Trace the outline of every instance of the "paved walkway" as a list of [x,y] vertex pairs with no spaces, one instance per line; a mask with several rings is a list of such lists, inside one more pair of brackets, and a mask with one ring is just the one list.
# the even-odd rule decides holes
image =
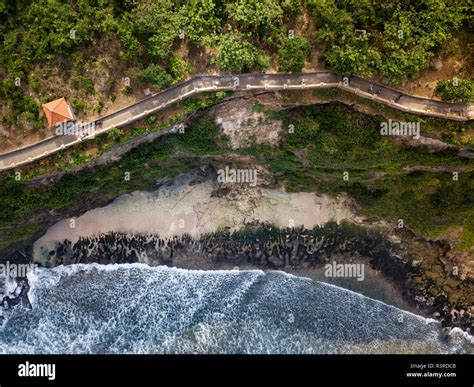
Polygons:
[[123,127],[165,108],[176,102],[196,94],[208,91],[247,90],[295,90],[336,87],[356,94],[362,97],[380,102],[400,110],[413,113],[461,121],[466,121],[474,119],[474,104],[462,104],[452,103],[411,96],[400,91],[356,77],[343,78],[328,72],[300,74],[244,74],[236,76],[198,76],[148,97],[136,103],[101,118],[102,125],[100,129],[92,131],[84,136],[68,135],[54,136],[41,141],[0,155],[0,170],[6,170],[21,166],[92,138],[113,128]]

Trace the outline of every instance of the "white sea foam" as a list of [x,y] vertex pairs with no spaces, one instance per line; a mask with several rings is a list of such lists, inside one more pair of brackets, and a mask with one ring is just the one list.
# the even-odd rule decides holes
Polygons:
[[474,336],[473,336],[459,328],[455,327],[450,330],[449,333],[450,336],[456,338],[461,338],[463,342],[464,340],[469,343],[469,344],[474,345]]
[[[34,310],[17,310],[0,331],[0,353],[323,353],[424,352],[437,353],[470,351],[460,333],[453,330],[454,342],[446,343],[440,340],[441,329],[438,324],[428,324],[426,319],[342,288],[281,272],[264,272],[259,270],[197,271],[164,267],[152,267],[139,263],[119,265],[82,264],[38,270],[31,279],[30,295]],[[397,319],[401,313],[404,317],[403,324]]]

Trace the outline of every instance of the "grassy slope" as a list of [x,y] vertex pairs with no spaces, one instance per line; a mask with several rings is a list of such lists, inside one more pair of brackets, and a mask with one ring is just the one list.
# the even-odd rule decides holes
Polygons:
[[[266,164],[275,177],[277,184],[283,184],[291,191],[316,191],[332,193],[347,192],[355,198],[360,205],[363,213],[393,220],[403,218],[406,225],[427,236],[436,237],[451,228],[463,226],[459,248],[467,250],[474,245],[474,182],[473,163],[459,159],[454,152],[431,154],[426,150],[403,149],[377,134],[381,117],[358,113],[343,105],[335,103],[294,109],[270,114],[274,118],[283,120],[285,127],[293,123],[296,132],[285,134],[282,145],[277,148],[262,147],[239,150],[243,154],[255,155],[257,163]],[[222,154],[229,151],[215,124],[204,113],[182,134],[167,135],[150,144],[134,149],[119,161],[108,166],[80,172],[76,174],[67,173],[54,185],[40,189],[31,187],[27,181],[15,182],[11,173],[0,186],[0,248],[4,248],[10,243],[27,239],[46,222],[46,215],[49,210],[61,211],[70,206],[88,202],[98,195],[111,198],[125,192],[152,188],[158,178],[175,176],[199,165],[199,155]],[[401,168],[408,166],[453,166],[472,170],[461,174],[458,182],[453,181],[449,173],[419,173],[405,174]],[[343,171],[349,171],[349,181],[342,179]],[[184,152],[192,157],[175,156],[177,151]],[[124,179],[125,172],[130,172],[130,182]]]
[[[378,130],[381,117],[374,117],[354,112],[340,105],[333,104],[329,106],[317,106],[293,109],[284,113],[279,113],[279,119],[283,118],[285,127],[293,123],[296,133],[286,133],[285,146],[275,150],[267,149],[265,158],[270,164],[271,170],[280,182],[285,182],[287,189],[294,191],[315,189],[328,193],[348,192],[361,205],[363,213],[395,220],[403,218],[406,225],[429,237],[437,237],[451,227],[464,226],[460,248],[467,249],[474,245],[474,230],[473,226],[474,212],[474,183],[473,162],[459,159],[455,152],[447,151],[434,155],[425,150],[404,149],[379,135]],[[453,181],[451,173],[416,172],[409,174],[403,173],[402,168],[409,165],[454,167],[467,168],[466,172],[460,173],[458,181]],[[304,166],[296,153],[303,151],[310,166]],[[344,171],[349,172],[349,181],[342,180]]]
[[[6,247],[9,243],[26,239],[45,222],[45,217],[32,221],[36,214],[49,210],[59,211],[73,205],[90,202],[97,194],[110,199],[122,193],[135,190],[150,189],[155,185],[157,179],[175,176],[181,172],[194,168],[199,164],[196,160],[173,157],[174,150],[178,147],[184,151],[192,152],[197,155],[210,153],[218,147],[214,144],[218,129],[204,117],[200,121],[194,123],[193,130],[188,130],[181,134],[164,136],[149,146],[144,146],[134,149],[123,157],[119,162],[106,166],[99,167],[92,170],[85,170],[75,174],[67,173],[55,184],[46,188],[40,189],[31,186],[27,180],[15,181],[12,173],[0,187],[0,243],[0,248]],[[127,171],[130,175],[130,180],[124,179]]]

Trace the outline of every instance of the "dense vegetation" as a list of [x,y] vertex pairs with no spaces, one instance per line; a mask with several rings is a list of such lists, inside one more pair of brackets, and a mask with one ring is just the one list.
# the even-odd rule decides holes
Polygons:
[[[474,174],[471,162],[459,158],[455,152],[431,153],[426,149],[403,148],[378,135],[381,118],[356,112],[340,104],[334,103],[280,112],[266,112],[269,119],[283,120],[283,128],[294,124],[294,131],[285,133],[281,146],[273,148],[261,146],[238,150],[241,154],[252,155],[256,163],[265,166],[275,178],[275,185],[284,184],[289,191],[318,191],[333,194],[347,192],[356,199],[365,214],[385,217],[391,220],[404,219],[405,225],[423,234],[435,237],[454,227],[463,226],[459,247],[467,250],[474,245],[474,230],[472,221],[474,217]],[[11,243],[27,239],[45,223],[51,210],[60,214],[74,206],[83,209],[99,197],[110,199],[121,193],[152,188],[159,178],[176,176],[202,164],[201,156],[206,156],[205,162],[220,168],[222,162],[229,163],[228,159],[219,156],[238,151],[229,149],[226,141],[213,121],[203,112],[184,133],[163,136],[153,143],[132,150],[119,161],[106,166],[66,174],[56,183],[47,187],[32,186],[26,178],[16,182],[14,172],[8,173],[0,186],[0,249]],[[433,167],[439,165],[461,171],[458,182],[453,180],[451,173],[422,171],[408,173],[402,169],[409,166]],[[124,180],[125,171],[130,173],[130,180]],[[349,173],[349,180],[343,180],[344,171]],[[264,111],[264,106],[258,105],[255,110]]]
[[[43,0],[19,2],[0,0],[0,100],[7,109],[1,120],[1,126],[25,131],[44,126],[40,104],[63,95],[68,96],[78,112],[88,115],[100,113],[109,101],[113,103],[119,94],[128,95],[141,89],[143,84],[162,88],[185,78],[194,72],[203,72],[216,65],[221,71],[250,71],[270,68],[294,72],[301,71],[312,52],[322,50],[321,59],[335,72],[346,75],[356,73],[363,75],[382,74],[394,83],[415,75],[428,66],[430,59],[441,52],[443,43],[460,27],[472,29],[471,0],[370,1],[342,0],[150,0],[146,1],[122,0],[79,0],[75,1]],[[132,81],[130,85],[121,80],[126,77]],[[22,83],[15,86],[16,77]]]
[[[463,226],[460,247],[468,248],[474,245],[474,206],[474,173],[472,161],[458,159],[457,152],[447,151],[430,154],[428,149],[403,148],[379,135],[380,122],[384,119],[354,112],[339,104],[294,109],[279,114],[274,118],[283,119],[286,127],[291,124],[295,125],[294,133],[286,133],[285,146],[274,150],[268,150],[266,156],[273,174],[279,181],[284,182],[289,190],[296,191],[306,190],[332,193],[347,192],[360,204],[363,213],[393,220],[401,219],[411,228],[429,237],[437,237],[451,227]],[[445,172],[433,172],[421,170],[408,173],[403,169],[409,166],[440,167],[446,168]],[[450,169],[462,171],[459,175],[459,180],[454,180]],[[343,179],[343,172],[348,172],[348,181]]]
[[[197,167],[200,163],[192,156],[208,154],[219,147],[220,142],[217,135],[218,129],[208,118],[202,117],[194,122],[193,129],[177,135],[167,135],[154,142],[151,146],[142,146],[129,152],[118,162],[108,165],[85,170],[79,173],[69,173],[63,176],[57,183],[45,188],[40,188],[30,185],[27,179],[16,181],[13,174],[0,185],[0,248],[4,248],[10,243],[28,238],[36,231],[44,225],[45,216],[33,221],[34,215],[42,212],[46,209],[57,211],[66,210],[72,206],[88,207],[86,203],[92,203],[98,197],[112,198],[121,193],[136,190],[153,188],[158,178],[171,177],[183,172]],[[191,157],[173,157],[176,151],[189,153]],[[124,178],[126,172],[130,173],[130,181]]]
[[320,27],[316,35],[328,46],[323,56],[332,69],[342,75],[356,73],[367,76],[377,72],[383,75],[393,82],[399,82],[415,75],[426,67],[428,60],[431,59],[450,34],[464,23],[472,23],[472,2],[444,1],[352,1],[310,0],[309,2]]
[[[50,0],[0,1],[0,102],[3,107],[0,128],[15,128],[19,133],[45,127],[40,104],[65,95],[78,113],[88,116],[101,113],[107,104],[113,104],[118,97],[140,92],[145,87],[160,89],[178,82],[195,73],[216,70],[224,72],[262,71],[267,69],[299,73],[317,53],[327,67],[339,74],[382,75],[393,83],[402,82],[428,67],[431,59],[447,52],[445,45],[457,30],[473,31],[472,0],[383,1],[379,0],[147,0],[84,0],[70,1]],[[426,151],[400,150],[399,146],[373,135],[381,118],[365,116],[333,105],[297,110],[273,117],[295,125],[297,135],[287,135],[285,145],[277,149],[262,147],[242,151],[259,157],[289,190],[322,190],[351,193],[369,214],[404,218],[409,226],[432,237],[454,226],[464,224],[463,244],[473,246],[473,172],[461,174],[461,182],[453,182],[448,173],[434,175],[429,172],[407,174],[401,171],[407,165],[466,167],[454,153],[431,154]],[[55,185],[42,191],[9,178],[0,186],[0,247],[28,237],[43,224],[27,220],[43,210],[62,210],[69,206],[90,200],[100,191],[108,198],[128,190],[150,188],[158,178],[179,173],[197,165],[195,156],[228,150],[215,138],[216,128],[210,121],[200,120],[194,126],[194,130],[182,136],[169,136],[158,145],[136,149],[118,163],[75,175],[67,174]],[[436,92],[445,100],[466,102],[473,99],[473,80],[461,79],[459,83],[440,81]],[[58,166],[63,168],[82,164],[88,160],[79,150]],[[136,129],[126,135],[112,130],[106,139],[118,142],[144,131]],[[141,177],[124,184],[124,170]],[[454,134],[465,128],[442,120],[443,129],[452,125]],[[189,154],[187,158],[171,157],[177,150]],[[349,172],[351,179],[347,183],[340,178],[343,171]],[[106,148],[101,138],[95,143],[101,152]]]
[[442,97],[443,100],[454,102],[467,102],[474,101],[474,79],[455,79],[453,80],[442,80],[438,82],[436,90],[436,94]]

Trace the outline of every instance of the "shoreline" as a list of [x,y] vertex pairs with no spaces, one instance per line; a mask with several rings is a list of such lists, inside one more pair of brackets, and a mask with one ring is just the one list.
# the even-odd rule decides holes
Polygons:
[[[444,299],[427,297],[424,289],[417,284],[414,278],[423,274],[412,263],[410,255],[379,232],[346,222],[339,224],[331,222],[311,229],[300,228],[282,229],[263,224],[248,224],[241,231],[229,232],[223,231],[194,238],[186,234],[167,238],[151,235],[108,233],[80,239],[74,243],[67,240],[63,243],[57,243],[48,262],[42,262],[42,266],[51,267],[81,263],[86,264],[94,263],[105,264],[143,263],[151,266],[165,266],[193,270],[256,270],[270,271],[277,270],[345,288],[427,318],[435,318],[445,327],[459,327],[468,332],[472,332],[473,320],[468,313],[453,312],[457,308]],[[329,278],[325,276],[325,265],[333,264],[364,265],[366,279],[360,282],[355,278]]]
[[[324,265],[334,261],[350,264],[364,264],[371,280],[358,285],[356,281],[337,281],[333,283],[380,300],[386,299],[391,303],[424,316],[437,319],[444,326],[459,327],[469,332],[474,331],[472,314],[462,304],[450,301],[447,296],[434,293],[428,286],[431,274],[419,262],[426,261],[439,265],[449,253],[449,245],[421,238],[408,230],[398,231],[385,223],[368,220],[357,216],[357,209],[349,198],[333,198],[312,193],[287,193],[282,190],[268,189],[263,186],[252,187],[236,184],[221,184],[215,179],[216,172],[212,167],[198,169],[173,179],[162,179],[153,190],[120,195],[106,206],[93,209],[74,219],[76,228],[70,228],[70,218],[58,222],[30,246],[11,255],[8,259],[15,262],[38,262],[41,266],[50,267],[65,264],[97,262],[103,264],[141,262],[154,266],[161,265],[200,270],[231,269],[237,266],[243,269],[279,270],[321,280]],[[469,294],[469,280],[456,279],[463,294]],[[183,227],[179,227],[180,220],[184,220]]]
[[[283,338],[299,337],[307,344],[306,337],[315,339],[307,348],[318,353],[333,353],[366,353],[472,353],[472,337],[458,328],[451,329],[441,326],[437,321],[338,286],[281,271],[239,270],[196,271],[165,266],[151,267],[143,263],[102,265],[95,263],[60,266],[53,269],[43,269],[30,277],[32,310],[26,313],[38,317],[53,329],[52,336],[46,341],[36,334],[35,319],[29,320],[32,324],[17,326],[16,322],[26,312],[22,310],[6,312],[3,327],[11,350],[17,351],[19,343],[12,338],[20,336],[20,343],[27,341],[31,352],[42,351],[62,351],[61,342],[75,342],[74,347],[82,353],[94,353],[103,350],[104,335],[121,335],[127,319],[117,318],[117,326],[104,332],[100,327],[107,327],[108,316],[126,316],[138,309],[143,321],[151,322],[151,326],[141,324],[137,332],[140,337],[148,337],[150,333],[173,327],[178,323],[178,342],[189,343],[187,334],[203,323],[206,328],[221,330],[227,321],[240,331],[251,323],[250,332],[257,332],[251,327],[267,327],[266,322],[272,327],[282,327]],[[88,336],[99,338],[98,346],[84,348],[76,332],[84,333],[83,328]],[[175,311],[176,306],[182,313],[172,313],[169,320],[156,311]],[[151,350],[159,350],[163,341],[152,341]],[[213,309],[205,309],[212,304],[224,313],[212,314]],[[84,316],[87,323],[69,324]],[[187,322],[183,330],[179,329],[182,316]],[[137,298],[144,301],[160,300],[163,302],[134,302]],[[100,308],[90,310],[91,300]],[[137,341],[123,342],[128,347]],[[64,321],[64,310],[69,318]],[[97,290],[89,294],[89,289]],[[259,335],[253,338],[266,338]],[[196,309],[195,302],[201,307]]]

